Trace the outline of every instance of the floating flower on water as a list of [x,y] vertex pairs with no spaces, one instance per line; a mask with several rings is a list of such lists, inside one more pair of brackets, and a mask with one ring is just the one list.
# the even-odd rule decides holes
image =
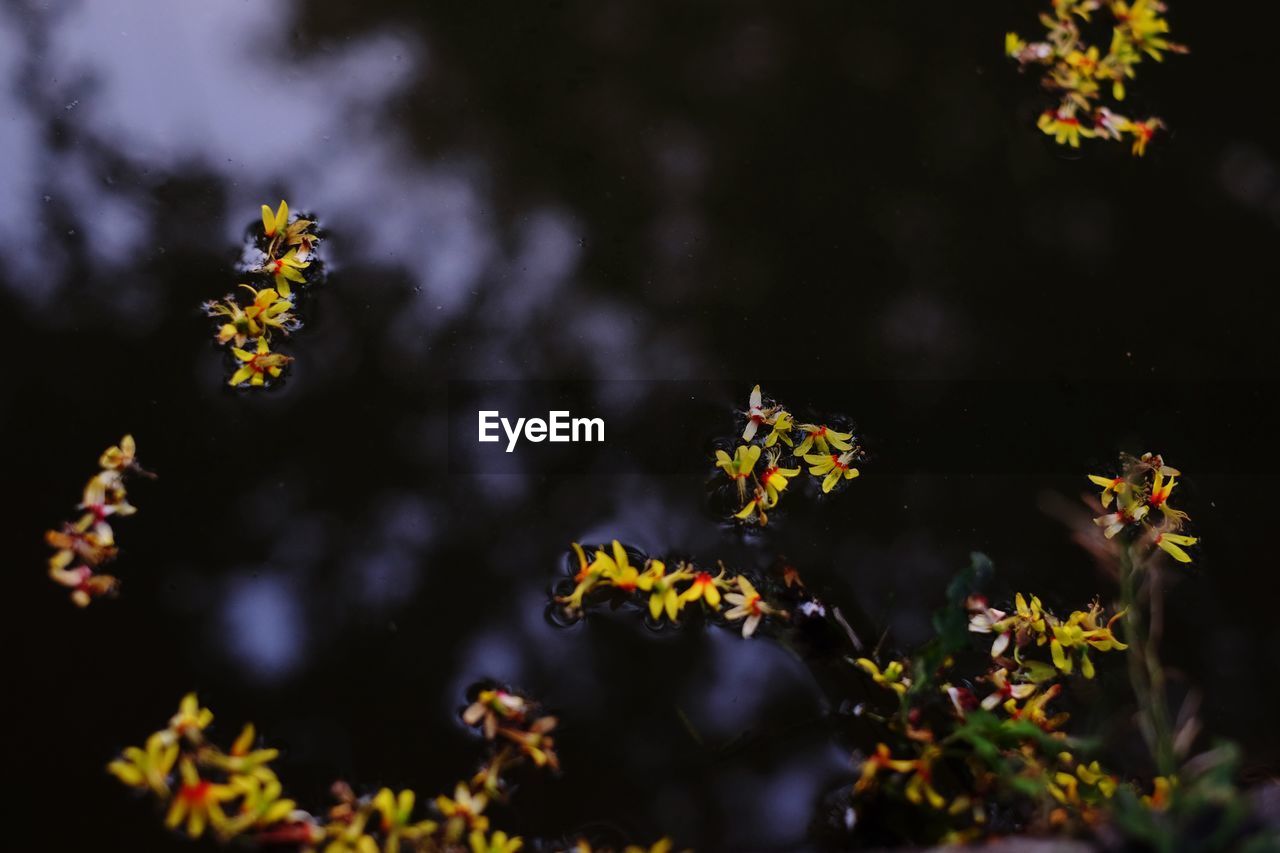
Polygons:
[[[1043,41],[1027,42],[1013,32],[1005,35],[1004,52],[1024,69],[1033,66],[1044,67],[1043,87],[1059,96],[1057,106],[1042,113],[1037,126],[1059,144],[1079,148],[1082,139],[1132,140],[1131,152],[1141,157],[1155,133],[1164,124],[1156,117],[1136,121],[1116,112],[1102,102],[1107,92],[1116,103],[1126,99],[1126,81],[1136,78],[1136,68],[1145,56],[1159,61],[1166,52],[1186,53],[1186,48],[1166,40],[1169,26],[1162,16],[1166,7],[1155,0],[1137,0],[1133,4],[1112,0],[1052,0],[1052,14],[1040,15],[1046,31]],[[1105,7],[1115,21],[1106,53],[1086,42],[1081,22],[1088,22],[1092,12]]]
[[264,233],[267,238],[272,239],[283,233],[289,217],[289,209],[286,201],[281,200],[277,209],[274,213],[268,205],[262,205],[261,210]]
[[736,483],[740,499],[745,498],[748,478],[752,476],[755,465],[761,454],[761,447],[754,445],[739,445],[731,458],[724,450],[717,450],[715,454],[717,467],[723,470]]
[[722,570],[719,576],[713,577],[709,572],[701,571],[695,575],[691,584],[680,596],[681,604],[703,601],[714,610],[718,610],[721,602],[721,586],[725,574]]
[[674,572],[668,574],[664,563],[659,560],[650,560],[647,568],[639,577],[637,581],[638,590],[649,593],[649,611],[652,618],[657,619],[665,612],[669,620],[675,621],[683,605],[678,587],[681,582],[688,580],[695,575],[682,565]]
[[291,297],[291,283],[306,284],[306,278],[303,271],[311,265],[298,254],[298,250],[293,248],[280,257],[269,260],[263,264],[261,271],[273,277],[276,289],[282,297]]
[[251,387],[260,387],[266,384],[268,378],[275,379],[280,377],[285,366],[292,361],[292,357],[271,351],[266,338],[259,338],[254,353],[236,347],[232,347],[232,353],[242,364],[231,377],[228,384],[232,386],[242,385],[247,382]]
[[770,450],[767,456],[766,466],[759,478],[760,486],[765,490],[769,508],[776,505],[780,498],[781,494],[786,488],[790,479],[800,474],[800,469],[782,467],[779,462],[780,454],[775,450]]
[[822,454],[830,454],[833,448],[842,451],[849,451],[853,449],[851,442],[853,437],[852,433],[836,431],[824,425],[810,424],[799,424],[799,428],[804,436],[799,445],[795,447],[794,455],[801,458],[814,447]]
[[765,510],[771,506],[768,494],[764,488],[757,486],[754,490],[752,497],[742,509],[735,513],[734,517],[740,520],[748,520],[754,518],[762,527],[768,524],[768,517]]
[[785,612],[774,608],[764,601],[749,580],[740,575],[736,578],[738,591],[727,593],[723,598],[734,607],[725,613],[725,620],[732,622],[743,619],[742,636],[747,639],[754,634],[762,620],[769,615],[785,615]]
[[809,471],[812,475],[823,478],[822,485],[822,491],[827,494],[843,479],[851,480],[859,476],[859,471],[853,464],[856,458],[856,451],[849,450],[841,454],[807,455],[803,457],[810,465]]

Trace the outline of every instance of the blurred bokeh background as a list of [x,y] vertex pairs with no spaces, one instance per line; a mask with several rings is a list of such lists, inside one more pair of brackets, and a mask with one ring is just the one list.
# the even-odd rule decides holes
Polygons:
[[[8,368],[0,389],[6,563],[10,840],[20,849],[190,849],[102,771],[107,759],[165,721],[182,693],[197,688],[229,737],[249,718],[282,750],[281,776],[302,803],[320,810],[332,779],[440,791],[471,770],[480,748],[455,719],[467,685],[488,676],[532,690],[563,716],[563,778],[526,784],[494,820],[515,832],[675,839],[705,849],[809,848],[822,798],[850,779],[849,746],[829,736],[834,699],[800,658],[778,645],[700,629],[655,634],[623,614],[560,629],[543,612],[569,542],[621,539],[652,553],[728,558],[756,570],[785,554],[829,597],[907,644],[923,639],[946,580],[978,548],[992,555],[1005,589],[1034,589],[1063,609],[1111,591],[1039,499],[1043,491],[1073,497],[1119,450],[1158,450],[1187,473],[1182,503],[1205,536],[1200,564],[1169,590],[1166,652],[1181,681],[1202,687],[1207,728],[1244,744],[1251,774],[1273,773],[1280,756],[1280,626],[1272,529],[1276,230],[1280,214],[1277,120],[1261,94],[1280,9],[1263,3],[1228,9],[1174,0],[1169,20],[1193,54],[1143,68],[1130,109],[1162,115],[1172,128],[1138,161],[1119,146],[1057,149],[1033,128],[1043,97],[1000,53],[1005,30],[1033,31],[1038,4],[701,3],[564,0],[521,9],[508,4],[4,0],[0,9],[0,298]],[[866,433],[873,461],[844,499],[786,515],[766,535],[745,540],[704,511],[705,450],[756,381],[793,406],[850,415]],[[287,383],[265,394],[233,393],[199,304],[232,289],[240,243],[260,204],[281,198],[321,219],[328,278],[310,299]],[[450,469],[453,381],[501,379],[518,399],[524,381],[572,379],[673,451],[666,466],[590,467],[530,453],[500,475]],[[120,523],[122,596],[79,613],[45,577],[42,531],[67,517],[101,450],[130,431],[159,480],[133,490],[138,516]],[[651,417],[691,385],[698,385],[682,420]]]

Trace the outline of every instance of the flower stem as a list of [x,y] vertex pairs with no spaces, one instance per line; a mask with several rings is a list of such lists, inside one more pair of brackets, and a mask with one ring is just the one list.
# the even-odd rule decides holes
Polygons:
[[1172,730],[1169,719],[1165,686],[1164,670],[1159,658],[1155,638],[1144,626],[1144,612],[1140,605],[1140,589],[1145,568],[1129,546],[1121,552],[1120,578],[1121,606],[1127,611],[1123,622],[1126,642],[1129,647],[1127,655],[1130,682],[1139,706],[1143,734],[1159,774],[1168,777],[1176,770]]

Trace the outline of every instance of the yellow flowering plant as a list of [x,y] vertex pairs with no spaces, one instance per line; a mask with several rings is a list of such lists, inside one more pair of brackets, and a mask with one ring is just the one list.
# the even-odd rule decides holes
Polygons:
[[[556,609],[568,619],[579,618],[587,607],[611,602],[615,605],[629,602],[647,613],[655,623],[679,623],[689,610],[695,609],[705,617],[729,624],[740,623],[743,637],[751,637],[767,617],[786,620],[788,611],[766,600],[745,575],[731,575],[722,563],[715,573],[686,561],[678,561],[672,569],[666,561],[642,556],[637,560],[644,566],[642,571],[632,565],[632,554],[617,539],[607,548],[596,548],[592,559],[587,558],[585,549],[577,543],[572,543],[573,562],[572,587],[554,597]],[[474,707],[468,711],[479,721],[486,714],[484,707]]]
[[125,435],[119,443],[107,449],[100,457],[100,470],[86,482],[78,509],[83,512],[77,519],[45,532],[45,541],[54,551],[48,562],[48,574],[54,582],[70,590],[71,601],[79,607],[87,607],[93,600],[114,593],[120,583],[116,577],[97,571],[105,564],[115,559],[118,553],[112,519],[132,516],[137,510],[128,500],[126,479],[134,475],[155,476],[141,467],[136,458],[136,443],[132,435]]
[[485,683],[472,689],[473,700],[462,712],[463,721],[480,732],[490,752],[480,771],[429,802],[427,813],[415,806],[420,801],[414,790],[382,788],[370,796],[358,796],[347,783],[337,782],[332,789],[336,804],[324,814],[311,814],[286,795],[272,765],[279,755],[277,749],[256,747],[257,731],[248,724],[227,751],[207,736],[214,716],[192,693],[184,697],[168,724],[148,737],[143,747],[128,747],[106,769],[124,785],[151,796],[164,806],[166,825],[195,839],[207,835],[225,843],[245,841],[265,846],[281,845],[304,853],[440,853],[465,850],[514,851],[524,846],[521,838],[491,828],[489,807],[507,796],[506,779],[515,768],[525,764],[553,770],[559,767],[552,734],[558,722],[535,702],[513,690]]
[[320,239],[313,219],[291,215],[288,204],[283,199],[275,210],[263,204],[261,230],[254,228],[250,239],[260,259],[243,268],[243,272],[265,278],[264,287],[243,283],[230,295],[203,303],[202,310],[217,323],[214,338],[219,345],[231,344],[230,351],[235,361],[229,383],[233,387],[266,387],[281,377],[293,357],[271,350],[272,335],[288,336],[302,328],[295,285],[309,284],[318,278],[319,263],[315,263],[315,250]]
[[791,481],[806,469],[825,495],[842,483],[860,476],[857,465],[865,456],[853,433],[824,424],[797,422],[794,415],[781,404],[765,397],[758,384],[750,393],[740,440],[730,452],[722,447],[714,451],[716,468],[724,475],[714,478],[723,487],[726,476],[732,486],[729,496],[737,500],[727,514],[731,519],[764,527],[768,524],[769,514],[781,501]]
[[[1005,54],[1025,70],[1031,66],[1043,69],[1041,82],[1045,89],[1057,95],[1057,104],[1041,114],[1036,125],[1058,144],[1079,148],[1083,138],[1129,142],[1132,155],[1143,156],[1151,139],[1165,124],[1158,118],[1133,119],[1114,110],[1126,98],[1128,83],[1136,77],[1136,69],[1146,58],[1160,63],[1167,53],[1186,53],[1187,48],[1168,39],[1169,25],[1164,16],[1167,6],[1158,0],[1052,0],[1051,10],[1039,15],[1046,32],[1039,40],[1028,42],[1012,31],[1005,36]],[[1103,17],[1110,26],[1105,54],[1096,44],[1090,44],[1091,31],[1104,29]]]

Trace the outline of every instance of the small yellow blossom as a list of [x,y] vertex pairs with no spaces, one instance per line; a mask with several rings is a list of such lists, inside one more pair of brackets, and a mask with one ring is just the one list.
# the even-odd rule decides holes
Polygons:
[[891,661],[882,669],[873,661],[867,658],[858,658],[855,663],[861,668],[868,673],[876,684],[891,690],[901,696],[905,694],[911,685],[911,679],[907,676],[906,671],[902,663],[898,661]]
[[289,209],[286,201],[281,200],[277,209],[274,213],[268,205],[261,205],[261,212],[264,231],[265,236],[270,239],[275,237],[284,231],[289,217]]
[[809,473],[815,476],[823,477],[822,492],[829,493],[843,479],[853,479],[859,476],[859,470],[853,466],[857,451],[849,450],[841,454],[805,455],[804,460],[810,464]]
[[465,783],[458,782],[452,799],[440,794],[435,801],[436,809],[446,821],[446,837],[453,840],[461,839],[465,832],[477,830],[484,832],[488,829],[489,822],[483,813],[488,803],[488,797],[483,793],[473,793]]
[[186,833],[193,838],[200,838],[207,825],[211,824],[218,831],[228,822],[220,803],[236,798],[237,792],[231,786],[202,779],[192,761],[184,758],[179,764],[181,782],[179,788],[171,802],[165,821],[167,826],[173,829],[185,824]]
[[800,474],[800,468],[782,468],[779,463],[780,455],[776,450],[770,450],[767,456],[765,468],[759,477],[759,484],[765,490],[768,507],[776,506],[782,493],[786,488],[790,479]]
[[833,448],[842,451],[849,451],[854,448],[850,442],[853,438],[852,433],[836,431],[824,425],[810,424],[799,424],[798,428],[804,433],[804,437],[794,451],[795,457],[802,457],[814,447],[822,454],[830,454]]
[[761,454],[761,447],[754,445],[739,445],[735,450],[734,454],[731,458],[728,453],[719,449],[715,453],[717,467],[723,470],[729,478],[736,483],[740,499],[745,498],[748,477],[752,476],[755,465]]
[[674,572],[668,574],[664,563],[659,560],[650,560],[646,569],[637,579],[637,588],[649,594],[649,611],[652,618],[657,619],[665,612],[669,620],[675,621],[683,604],[678,587],[679,583],[695,576],[683,564]]
[[305,275],[302,271],[309,267],[310,263],[299,256],[298,251],[295,247],[280,257],[269,260],[261,266],[261,271],[273,277],[276,289],[280,296],[287,298],[291,296],[291,283],[306,283]]
[[179,737],[195,738],[213,722],[213,711],[200,705],[197,695],[193,692],[184,696],[180,703],[179,709],[171,718],[168,726],[173,735]]
[[1197,537],[1171,533],[1161,531],[1156,533],[1153,540],[1154,544],[1178,561],[1184,563],[1190,563],[1193,559],[1184,549],[1184,547],[1196,545],[1199,541]]
[[161,797],[167,797],[170,793],[169,778],[179,754],[179,747],[166,732],[157,732],[149,737],[144,748],[130,747],[124,749],[121,758],[111,762],[107,769],[123,783],[132,787],[148,790]]
[[228,383],[233,387],[248,382],[251,387],[260,387],[266,384],[268,378],[274,379],[280,377],[285,366],[294,359],[289,356],[272,352],[265,337],[258,339],[256,350],[252,353],[237,347],[232,347],[232,353],[242,364],[232,376]]
[[523,845],[522,839],[518,837],[509,837],[503,831],[495,831],[492,835],[487,837],[483,831],[475,830],[469,835],[469,843],[472,853],[516,853]]
[[680,596],[682,603],[690,603],[698,601],[703,601],[714,610],[718,610],[721,602],[721,594],[720,587],[724,574],[723,570],[719,577],[714,577],[708,572],[702,571],[695,575],[691,584]]
[[762,620],[769,615],[785,615],[784,611],[776,609],[766,603],[747,578],[740,575],[736,578],[738,591],[727,593],[723,598],[734,607],[725,613],[725,619],[731,623],[743,618],[742,636],[747,639],[754,634]]

